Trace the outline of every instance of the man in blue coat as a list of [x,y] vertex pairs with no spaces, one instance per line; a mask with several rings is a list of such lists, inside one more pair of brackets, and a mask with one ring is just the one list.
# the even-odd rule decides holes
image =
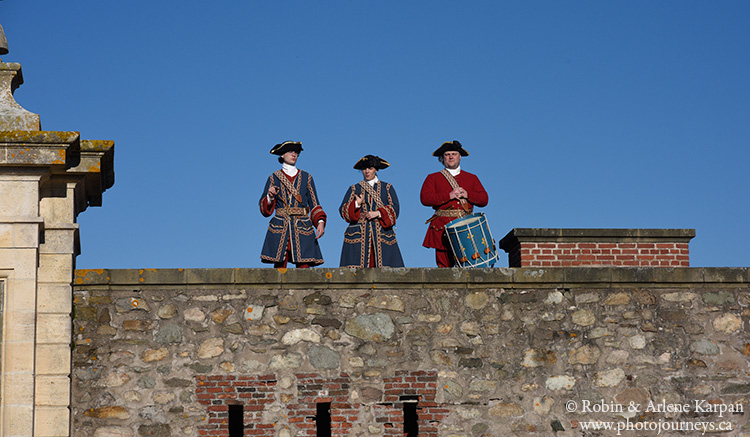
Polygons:
[[319,203],[317,194],[312,176],[305,171],[297,169],[296,164],[299,155],[303,149],[300,142],[286,141],[273,147],[269,153],[279,156],[278,160],[283,166],[269,176],[259,203],[261,213],[267,218],[275,213],[270,222],[261,254],[261,261],[265,263],[273,263],[275,268],[284,268],[289,261],[299,268],[307,268],[324,263],[320,248],[317,240],[325,233],[326,215]]
[[377,171],[389,167],[389,163],[380,157],[368,155],[359,160],[353,167],[362,171],[363,179],[354,185],[350,186],[339,209],[341,216],[349,225],[345,232],[340,264],[341,267],[403,267],[404,265],[397,242],[394,229],[399,212],[399,204],[395,190],[391,184],[378,180]]

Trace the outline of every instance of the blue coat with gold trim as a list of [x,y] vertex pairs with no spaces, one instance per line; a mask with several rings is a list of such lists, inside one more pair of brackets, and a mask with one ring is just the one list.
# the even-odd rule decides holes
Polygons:
[[[374,192],[381,200],[382,206],[378,207],[377,203],[371,195],[359,184],[352,185],[348,190],[339,209],[342,218],[349,223],[345,233],[340,263],[340,267],[403,267],[404,263],[397,242],[394,228],[399,212],[399,202],[394,188],[388,183],[378,181],[373,185]],[[380,218],[367,221],[365,214],[369,211],[380,211]],[[363,204],[357,209],[354,195],[364,194],[363,199]]]
[[[268,263],[280,262],[284,260],[287,247],[291,247],[289,261],[294,264],[305,263],[312,265],[318,265],[324,262],[320,248],[316,239],[316,224],[321,220],[326,221],[326,215],[320,205],[312,176],[307,172],[299,170],[291,182],[284,172],[279,169],[268,177],[260,202],[260,209],[262,214],[267,217],[276,212],[274,216],[270,221],[261,254],[261,261]],[[280,191],[269,206],[266,196],[271,185],[278,187]],[[280,178],[286,178],[289,186]]]

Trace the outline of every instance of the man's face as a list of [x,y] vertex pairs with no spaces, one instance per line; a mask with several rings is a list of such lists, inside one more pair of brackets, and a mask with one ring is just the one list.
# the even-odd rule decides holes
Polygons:
[[288,164],[289,165],[295,165],[299,155],[296,151],[291,151],[284,153],[282,156],[284,163]]
[[445,167],[449,169],[454,169],[458,168],[460,163],[461,157],[460,153],[457,151],[448,151],[443,154],[443,162]]
[[363,175],[364,179],[368,181],[372,180],[376,176],[377,170],[373,167],[369,167],[362,170]]

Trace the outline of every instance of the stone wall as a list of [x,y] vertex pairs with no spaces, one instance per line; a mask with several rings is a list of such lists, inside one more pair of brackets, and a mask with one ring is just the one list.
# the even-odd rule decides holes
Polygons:
[[[246,436],[316,436],[322,408],[329,413],[331,436],[403,436],[406,431],[419,436],[618,435],[587,430],[596,421],[626,428],[619,435],[657,435],[647,427],[662,426],[659,435],[698,435],[695,426],[732,428],[719,435],[750,435],[748,420],[750,336],[745,333],[750,315],[750,269],[687,268],[671,269],[618,268],[522,269],[357,269],[78,270],[75,281],[72,410],[74,436],[231,436],[239,420]],[[662,429],[667,426],[693,430],[686,434]]]

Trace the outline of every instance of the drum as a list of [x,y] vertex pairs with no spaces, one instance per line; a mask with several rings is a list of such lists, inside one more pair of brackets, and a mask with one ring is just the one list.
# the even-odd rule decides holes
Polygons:
[[452,250],[458,265],[462,267],[480,268],[481,267],[492,267],[498,258],[495,248],[495,242],[492,236],[484,214],[480,213],[476,213],[456,219],[450,222],[444,227]]

